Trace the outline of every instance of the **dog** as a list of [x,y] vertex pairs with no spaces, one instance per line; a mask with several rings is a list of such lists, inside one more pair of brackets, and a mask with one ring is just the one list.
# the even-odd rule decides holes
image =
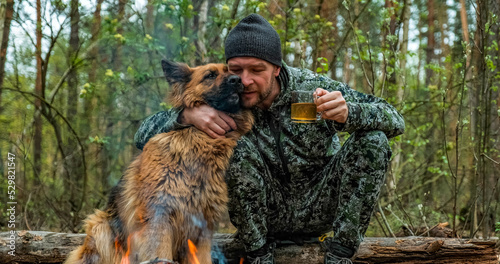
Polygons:
[[[224,138],[213,139],[193,126],[159,134],[150,139],[139,156],[130,165],[116,186],[111,190],[108,205],[104,210],[97,210],[85,220],[86,237],[82,246],[71,252],[65,264],[73,264],[146,263],[161,260],[165,263],[176,263],[185,264],[198,262],[202,264],[211,263],[211,238],[217,222],[225,211],[228,200],[227,187],[224,179],[226,170],[238,139],[252,128],[253,117],[249,109],[242,109],[240,96],[243,89],[240,78],[229,73],[226,66],[222,64],[209,64],[192,68],[184,64],[162,60],[162,68],[171,89],[168,97],[172,106],[177,108],[194,107],[202,104],[206,104],[225,112],[233,118],[237,125],[237,130],[228,132]],[[189,246],[196,246],[196,255],[189,251]]]

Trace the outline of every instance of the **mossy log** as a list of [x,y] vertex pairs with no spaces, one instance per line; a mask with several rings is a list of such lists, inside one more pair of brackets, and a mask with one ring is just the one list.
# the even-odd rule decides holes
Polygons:
[[[489,240],[427,237],[406,237],[390,238],[382,237],[376,238],[372,237],[365,239],[355,257],[353,263],[488,263],[499,264],[498,247],[498,238],[487,239]],[[75,234],[34,231],[16,232],[14,256],[8,253],[12,251],[10,233],[0,233],[0,263],[62,263],[69,252],[82,243],[85,236],[84,234]],[[323,251],[318,241],[305,243],[300,246],[286,241],[279,244],[276,250],[276,264],[306,263],[311,264],[323,264]],[[234,241],[230,234],[215,234],[214,243],[227,259],[227,263],[239,263],[242,250],[241,245]]]

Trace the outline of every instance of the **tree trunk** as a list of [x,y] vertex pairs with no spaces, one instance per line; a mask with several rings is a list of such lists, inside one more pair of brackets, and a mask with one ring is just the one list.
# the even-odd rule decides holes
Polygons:
[[[125,9],[127,2],[127,0],[118,0],[118,16],[117,18],[119,22],[119,24],[116,30],[117,34],[123,35],[124,31],[123,26],[124,21],[123,20],[125,16]],[[115,51],[114,58],[113,57],[114,63],[114,71],[119,71],[121,70],[122,62],[122,45],[121,41],[118,41]]]
[[[476,124],[474,138],[475,164],[476,172],[473,179],[474,189],[472,206],[473,209],[471,213],[474,220],[471,230],[471,235],[488,237],[491,233],[496,211],[494,207],[494,198],[495,192],[498,187],[498,176],[496,176],[494,167],[496,161],[491,157],[496,154],[498,135],[498,106],[495,101],[498,97],[497,91],[494,91],[493,86],[499,82],[495,78],[495,63],[499,63],[496,58],[494,62],[487,62],[488,57],[496,56],[497,51],[490,48],[494,41],[498,41],[498,37],[494,33],[499,31],[492,21],[492,13],[498,15],[498,7],[490,1],[485,1],[477,0],[477,21],[472,61],[473,67],[473,87],[476,89],[470,92],[475,94],[472,102],[475,107],[471,107]],[[488,33],[486,29],[492,30]],[[487,25],[491,26],[489,29]]]
[[402,103],[405,92],[406,82],[406,63],[407,59],[406,58],[408,51],[409,29],[410,16],[411,16],[410,12],[411,2],[410,0],[405,0],[404,2],[402,18],[403,22],[403,37],[400,43],[400,51],[401,55],[400,64],[400,69],[401,73],[397,77],[397,89],[396,104],[398,105]]
[[208,57],[206,57],[207,53],[207,49],[205,44],[206,40],[205,41],[206,29],[206,25],[208,18],[208,0],[202,0],[199,9],[198,14],[195,18],[194,23],[194,27],[196,31],[197,38],[195,42],[197,57],[196,55],[195,65],[205,64],[208,63]]
[[[101,7],[104,0],[98,0],[96,6],[93,16],[91,31],[90,45],[92,46],[89,51],[88,56],[90,59],[90,64],[91,66],[88,71],[88,84],[95,87],[97,79],[97,73],[99,57],[99,45],[95,45],[99,38],[100,29],[101,23]],[[97,101],[96,96],[92,95],[91,97],[84,100],[84,104],[85,128],[81,131],[90,132],[90,128],[92,124],[92,110],[96,107]],[[90,135],[85,135],[84,138],[86,138]]]
[[[101,162],[101,177],[108,179],[110,170],[110,162],[113,158],[110,149],[114,144],[113,132],[115,125],[115,120],[108,118],[112,116],[115,108],[115,97],[116,89],[115,85],[111,83],[108,87],[109,88],[107,93],[105,111],[106,115],[103,119],[104,123],[104,128],[100,128],[106,132],[104,136],[111,139],[110,148],[103,148],[101,152],[100,158]],[[122,43],[118,40],[113,57],[113,69],[117,74],[121,71],[122,67]],[[118,13],[117,18],[119,22],[117,30],[117,34],[122,35],[124,31],[123,27],[125,14],[125,8],[128,0],[118,0]],[[107,195],[104,192],[103,195]]]
[[[465,0],[460,0],[460,5],[461,3],[460,10],[461,24],[462,28],[463,38],[468,45],[469,41],[469,36],[468,25],[466,7]],[[470,63],[470,57],[467,57],[467,62]]]
[[[498,188],[500,188],[500,182],[498,173],[498,152],[499,146],[500,116],[498,100],[500,93],[498,89],[500,82],[498,78],[500,63],[498,44],[500,40],[500,28],[498,21],[494,22],[493,15],[498,19],[500,12],[498,1],[486,0],[484,3],[484,11],[487,12],[488,19],[485,25],[491,24],[490,32],[487,35],[485,43],[485,56],[492,58],[492,64],[488,64],[485,74],[486,83],[485,92],[485,120],[488,133],[484,136],[485,152],[482,156],[485,160],[485,171],[483,183],[483,202],[484,204],[481,222],[482,222],[483,237],[490,237],[494,232],[495,220],[498,210],[496,197],[498,197]],[[496,159],[492,159],[492,157],[497,157]]]
[[471,134],[473,154],[473,163],[471,177],[471,189],[470,220],[471,224],[470,225],[469,236],[473,237],[478,225],[478,184],[479,172],[478,168],[479,162],[478,156],[480,135],[480,125],[478,110],[479,106],[480,90],[478,86],[478,81],[479,67],[478,61],[481,56],[481,51],[477,48],[481,40],[480,31],[481,33],[480,19],[478,16],[478,24],[476,24],[476,31],[474,35],[474,44],[472,45],[471,56],[471,63],[474,67],[470,69],[473,77],[471,80],[472,81],[471,90],[469,94],[469,105],[471,120]]
[[145,22],[146,34],[148,34],[153,35],[154,31],[154,0],[148,0],[148,2],[146,6],[146,17]]
[[[493,63],[497,72],[490,72],[490,77],[491,83],[489,87],[490,97],[490,123],[491,138],[495,140],[489,140],[489,157],[497,156],[496,163],[489,159],[489,179],[487,179],[487,186],[496,186],[495,189],[491,188],[488,188],[490,202],[489,206],[492,217],[489,222],[485,222],[485,225],[489,225],[491,227],[500,222],[500,216],[499,212],[500,204],[500,167],[498,163],[498,151],[500,147],[500,92],[498,88],[500,85],[500,80],[498,77],[500,66],[500,57],[497,49],[492,49],[489,51],[492,58],[496,58]],[[492,30],[493,34],[489,37],[488,47],[492,47],[500,43],[500,26],[497,19],[497,23],[492,23]],[[488,6],[489,10],[496,18],[500,17],[500,8],[498,1],[490,0]],[[492,87],[498,87],[495,89]]]
[[[79,36],[79,22],[80,18],[79,9],[79,0],[71,0],[70,7],[71,7],[70,16],[70,35],[68,53],[68,65],[70,68],[67,79],[67,85],[68,89],[67,96],[67,107],[66,118],[72,122],[73,127],[78,128],[77,117],[76,119],[79,99],[78,86],[77,71],[74,66],[77,58],[80,43]],[[82,174],[81,153],[73,137],[68,135],[64,138],[67,138],[65,153],[68,155],[62,159],[67,159],[68,168],[66,170],[67,174],[63,176],[64,185],[67,186],[69,193],[69,200],[70,210],[69,212],[72,216],[73,221],[71,223],[70,228],[73,232],[77,231],[80,224],[80,218],[78,213],[81,208],[79,208],[82,190],[80,188],[83,178]]]
[[[316,0],[318,7],[317,14],[319,14],[321,18],[323,18],[332,23],[334,28],[327,34],[322,34],[320,42],[321,42],[321,45],[318,44],[316,48],[317,50],[317,55],[313,60],[313,65],[312,69],[315,69],[320,66],[316,59],[320,57],[326,58],[330,66],[330,75],[332,79],[336,80],[336,60],[337,56],[329,46],[334,43],[337,44],[338,36],[337,22],[338,4],[337,0]],[[332,46],[335,47],[335,45]]]
[[[338,78],[337,73],[337,62],[338,54],[334,52],[334,47],[340,45],[339,37],[338,22],[339,9],[338,6],[338,0],[329,0],[324,2],[330,3],[331,9],[329,13],[328,20],[332,22],[334,28],[332,31],[332,39],[334,40],[333,47],[327,50],[325,56],[330,64],[330,69],[331,73],[330,77],[335,80]],[[327,48],[326,43],[325,43],[323,48]]]
[[[403,37],[400,43],[400,73],[396,77],[397,84],[396,97],[396,105],[399,106],[402,104],[406,86],[406,58],[408,51],[409,28],[410,12],[411,0],[405,0],[403,4],[402,16],[403,26]],[[392,186],[396,187],[401,176],[401,171],[402,167],[401,165],[402,155],[401,142],[397,141],[393,147],[393,151],[395,154],[391,164],[392,170],[391,174],[393,175],[392,180],[392,184],[390,181],[389,183],[390,188],[387,190],[392,194],[392,191],[389,190],[393,190]]]
[[[499,239],[483,240],[468,240],[452,238],[414,237],[384,238],[368,237],[362,242],[353,262],[358,263],[433,263],[474,263],[479,264],[483,263],[496,264],[498,260],[495,244]],[[84,234],[73,234],[33,231],[28,232],[22,231],[16,239],[16,257],[6,254],[9,250],[8,246],[0,248],[0,263],[62,263],[70,251],[83,243]],[[317,239],[299,246],[289,241],[280,241],[275,252],[275,259],[277,264],[303,263],[318,264],[323,263],[324,252]],[[232,234],[215,234],[213,239],[214,251],[222,252],[228,263],[240,263],[243,250],[242,245],[233,240]],[[9,233],[0,233],[0,239],[9,245]],[[224,263],[215,259],[213,263]]]
[[[43,109],[42,102],[41,98],[36,98],[35,101],[34,127],[35,129],[34,133],[33,160],[33,164],[34,176],[36,180],[36,184],[40,184],[41,182],[39,177],[41,172],[41,168],[42,162],[41,158],[42,148],[42,120],[41,113]],[[41,55],[42,51],[42,34],[41,11],[41,0],[36,0],[36,17],[37,21],[36,26],[36,71],[35,94],[40,97],[44,99],[43,82],[43,77],[42,73],[43,69],[43,63]]]
[[[476,99],[475,88],[469,84],[472,79],[471,61],[472,53],[468,50],[474,46],[471,42],[468,29],[469,27],[467,17],[467,8],[465,0],[460,0],[460,12],[462,35],[466,45],[465,49],[466,60],[465,73],[465,86],[468,90],[468,106],[470,110],[469,116],[470,120],[469,138],[473,139],[476,134],[477,125],[476,116],[474,113]],[[464,177],[471,181],[470,188],[471,198],[466,206],[470,207],[476,204],[475,198],[476,188],[473,183],[475,180],[475,169],[474,167],[475,159],[473,151],[468,151],[467,156],[467,163],[468,169],[463,173],[465,173]],[[473,223],[469,226],[475,226],[474,207],[469,212],[468,222]],[[473,147],[474,139],[467,143]],[[468,233],[471,234],[473,230]]]
[[[84,117],[82,121],[83,128],[80,130],[82,134],[81,138],[89,138],[89,136],[95,136],[90,133],[95,133],[91,128],[99,128],[99,123],[94,111],[97,105],[97,97],[95,89],[97,82],[97,71],[99,67],[99,47],[96,43],[99,39],[101,23],[101,7],[104,0],[98,0],[94,11],[91,28],[90,49],[88,53],[88,57],[90,61],[90,66],[88,70],[88,78],[87,82],[90,87],[84,89],[89,89],[93,90],[83,101],[83,115]],[[89,175],[94,175],[93,181],[97,184],[96,188],[98,193],[102,193],[110,188],[108,185],[108,180],[106,177],[102,177],[96,173],[89,173]],[[102,145],[98,144],[89,144],[87,153],[100,153]],[[99,159],[96,159],[96,163],[99,164]]]
[[69,120],[73,120],[77,114],[78,98],[78,90],[77,73],[76,69],[72,67],[75,63],[80,44],[79,37],[79,24],[80,16],[78,6],[80,1],[76,0],[71,0],[70,23],[70,35],[68,53],[68,65],[71,69],[68,74],[67,81],[68,86],[67,101],[67,109],[66,116]]
[[[449,39],[449,27],[445,25],[448,23],[449,19],[447,11],[447,6],[440,2],[436,8],[437,11],[436,20],[437,25],[439,25],[439,37],[440,41],[438,45],[437,49],[440,50],[439,54],[433,54],[437,63],[441,65],[446,69],[449,69],[451,72],[453,67],[452,63],[445,60],[446,54],[451,54],[451,50],[445,39]],[[440,78],[437,81],[438,89],[446,89],[442,86],[449,83],[444,81]],[[448,90],[448,98],[455,98],[453,92]],[[452,133],[454,133],[456,125],[452,124],[449,126]],[[456,112],[456,107],[452,107],[452,113]]]
[[12,19],[14,11],[14,0],[2,0],[0,10],[0,114],[2,111],[2,95],[5,70],[6,54],[8,46],[10,30],[10,26]]
[[[389,25],[385,26],[384,29],[383,46],[387,46],[390,51],[396,51],[398,44],[397,42],[391,42],[387,39],[389,35],[396,35],[396,31],[397,27],[395,11],[389,11],[392,13],[389,21]],[[384,68],[384,73],[386,80],[386,85],[391,85],[394,87],[397,83],[396,77],[396,73],[394,72],[389,76],[386,75],[387,70]],[[386,58],[387,62],[385,68],[388,66],[395,70],[396,68],[396,58],[394,58],[394,52],[389,52],[390,56]],[[395,10],[395,3],[391,0],[385,0],[385,8],[388,10]]]
[[[435,29],[434,24],[435,16],[434,18],[435,11],[434,0],[428,0],[427,4],[428,16],[427,42],[426,55],[426,65],[427,65],[433,62],[434,58],[435,51],[435,38],[434,33]],[[425,83],[427,87],[431,84],[431,80],[433,76],[433,70],[429,68],[426,69]]]
[[[343,82],[347,84],[349,84],[351,79],[351,68],[350,70],[352,52],[351,48],[347,48],[349,49],[346,49],[344,57],[343,74]],[[357,88],[355,86],[351,86],[355,89]],[[365,91],[365,92],[370,93],[369,91]]]
[[486,157],[490,155],[489,150],[491,146],[491,108],[493,104],[491,94],[491,82],[490,78],[491,71],[486,62],[486,58],[488,55],[489,33],[485,31],[487,23],[491,23],[490,11],[492,7],[488,6],[488,1],[477,0],[477,25],[475,34],[475,42],[472,62],[474,65],[473,79],[475,91],[471,91],[475,94],[474,102],[475,108],[470,107],[474,112],[476,124],[474,139],[474,148],[476,160],[475,168],[476,172],[473,183],[476,188],[474,195],[470,198],[474,199],[472,216],[476,220],[471,227],[471,235],[482,235],[477,231],[481,230],[483,236],[489,236],[491,220],[490,216],[491,194],[490,190],[492,187],[489,182],[490,176],[489,161]]

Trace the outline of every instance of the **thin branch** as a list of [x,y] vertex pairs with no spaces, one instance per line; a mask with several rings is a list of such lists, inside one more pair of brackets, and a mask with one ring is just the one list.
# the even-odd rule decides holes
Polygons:
[[51,102],[49,103],[53,103],[55,99],[55,97],[59,90],[63,85],[66,79],[69,74],[79,63],[83,63],[83,60],[82,60],[75,64],[71,64],[66,70],[61,77],[55,87],[52,91],[47,100]]
[[30,40],[33,46],[36,47],[35,41],[34,41],[29,32],[27,29],[25,29],[23,25],[27,22],[24,21],[22,22],[17,19],[14,19],[14,20],[23,30],[26,34],[27,36]]
[[[70,131],[73,135],[77,142],[80,147],[80,151],[82,152],[82,160],[84,172],[84,182],[86,185],[87,179],[87,173],[86,162],[83,144],[80,139],[78,135],[74,129],[71,124],[62,113],[44,98],[40,97],[40,96],[35,94],[35,93],[24,91],[16,89],[4,87],[3,89],[21,93],[25,95],[29,95],[36,98],[40,100],[47,106],[55,111],[57,115],[61,118],[68,127]],[[52,117],[46,116],[47,120],[49,120],[54,117]]]
[[[371,89],[373,95],[374,93],[374,84],[371,83],[369,77],[367,76],[367,72],[365,68],[363,59],[361,55],[360,48],[359,49],[360,44],[359,44],[357,35],[355,33],[354,41],[355,39],[356,48],[360,61],[363,73],[366,80]],[[349,22],[350,25],[353,30],[355,30],[354,24],[355,20],[351,20],[351,13],[348,8],[347,10],[348,16],[350,21]]]
[[382,208],[380,204],[380,202],[378,202],[378,209],[382,217],[384,223],[392,237],[396,237],[391,228],[386,218]]
[[[370,42],[371,41],[367,40],[368,45],[369,61],[370,66],[371,70],[372,83],[375,84],[375,76],[374,71],[372,58],[372,54],[371,49]],[[385,87],[382,87],[381,97],[383,94],[383,88]],[[373,89],[372,93],[375,95],[375,91]],[[368,34],[369,36],[369,33]]]
[[[43,64],[44,66],[42,72],[43,70],[42,76],[44,76],[44,80],[45,79],[47,72],[50,58],[51,54],[56,42],[60,35],[60,34],[63,30],[66,19],[65,19],[61,25],[61,26],[59,29],[59,30],[55,36],[52,35],[52,33],[50,37],[51,41],[49,48],[46,54],[45,55],[45,59],[43,60]],[[45,81],[44,84],[45,86]]]
[[[343,38],[339,44],[337,49],[333,51],[333,54],[338,54],[344,45],[344,44],[346,41],[352,30],[352,29],[353,28],[349,27]],[[351,23],[355,23],[361,16],[364,12],[368,6],[372,1],[373,0],[368,0],[359,13],[354,19]],[[336,63],[333,61],[331,62],[330,63],[330,69],[334,69],[334,65],[332,64]]]
[[31,228],[28,222],[28,220],[26,216],[27,216],[27,211],[28,205],[31,199],[32,193],[34,192],[30,191],[29,194],[28,198],[25,204],[24,213],[24,218],[26,226],[27,229],[31,231]]
[[497,165],[500,165],[500,162],[497,161],[493,159],[486,154],[484,153],[480,153],[482,154],[480,155],[485,157]]

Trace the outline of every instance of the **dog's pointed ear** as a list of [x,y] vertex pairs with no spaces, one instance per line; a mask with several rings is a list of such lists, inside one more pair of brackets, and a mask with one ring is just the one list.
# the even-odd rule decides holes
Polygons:
[[170,85],[177,83],[186,83],[190,81],[191,74],[191,70],[186,64],[173,62],[166,60],[162,60],[161,62],[164,74],[166,78]]

